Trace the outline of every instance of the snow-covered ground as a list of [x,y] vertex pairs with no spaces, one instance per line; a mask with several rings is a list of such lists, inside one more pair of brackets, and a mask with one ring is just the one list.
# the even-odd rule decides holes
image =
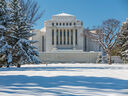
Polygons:
[[77,63],[73,64],[62,64],[58,63],[60,64],[49,64],[46,66],[45,64],[37,65],[25,65],[21,67],[23,68],[1,68],[0,71],[0,96],[128,96],[128,65],[114,64],[115,65],[99,64],[81,64]]

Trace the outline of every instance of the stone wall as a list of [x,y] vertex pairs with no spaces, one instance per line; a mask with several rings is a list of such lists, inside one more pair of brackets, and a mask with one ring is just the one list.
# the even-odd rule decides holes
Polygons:
[[96,63],[98,53],[99,54],[101,54],[101,52],[40,52],[40,59],[44,62],[48,62],[52,63],[55,62],[53,63],[58,62],[66,63],[67,62],[72,63],[76,62],[83,63]]
[[[121,56],[111,56],[112,63],[123,63],[123,60],[119,57]],[[107,56],[104,56],[103,58],[103,62],[106,63],[107,63]]]
[[123,63],[123,62],[120,57],[121,56],[112,56],[112,61],[113,59],[114,63]]

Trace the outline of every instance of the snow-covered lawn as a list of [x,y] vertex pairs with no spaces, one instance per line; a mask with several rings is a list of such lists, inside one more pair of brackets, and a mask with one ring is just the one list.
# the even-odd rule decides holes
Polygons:
[[114,64],[115,65],[99,64],[81,64],[77,63],[73,64],[62,64],[58,63],[60,64],[49,64],[46,66],[45,64],[37,65],[25,65],[21,67],[23,68],[1,68],[0,71],[0,96],[128,96],[128,65]]

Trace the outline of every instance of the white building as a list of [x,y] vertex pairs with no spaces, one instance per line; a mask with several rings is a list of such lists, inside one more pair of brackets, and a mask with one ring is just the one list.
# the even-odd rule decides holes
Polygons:
[[86,36],[83,36],[84,29],[83,24],[83,22],[79,20],[77,20],[75,16],[69,14],[63,13],[55,15],[53,15],[51,20],[47,20],[44,24],[44,28],[40,30],[35,30],[36,32],[36,36],[33,37],[34,40],[38,40],[39,41],[36,45],[38,49],[39,47],[39,51],[44,52],[61,51],[71,50],[75,51],[73,50],[90,51],[99,51],[100,49],[99,44],[90,38]]
[[[78,21],[74,15],[72,15],[64,13],[60,13],[62,14],[58,14],[51,17],[53,18],[50,20],[45,21],[44,26],[45,27],[40,30],[34,30],[34,31],[36,34],[37,35],[33,37],[33,40],[38,40],[39,42],[34,45],[39,49],[40,52],[45,52],[41,54],[52,53],[54,54],[60,52],[62,53],[65,52],[73,52],[71,53],[77,52],[77,53],[93,51],[96,52],[100,51],[100,48],[98,42],[94,41],[90,38],[86,36],[83,35],[84,31],[83,22],[79,20]],[[91,31],[91,32],[95,34],[95,31]],[[65,58],[64,56],[63,58]]]

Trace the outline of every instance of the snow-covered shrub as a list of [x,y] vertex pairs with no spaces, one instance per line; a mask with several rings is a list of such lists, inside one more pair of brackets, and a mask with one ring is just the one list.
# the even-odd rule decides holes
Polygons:
[[102,63],[102,55],[100,53],[97,57],[96,63]]

